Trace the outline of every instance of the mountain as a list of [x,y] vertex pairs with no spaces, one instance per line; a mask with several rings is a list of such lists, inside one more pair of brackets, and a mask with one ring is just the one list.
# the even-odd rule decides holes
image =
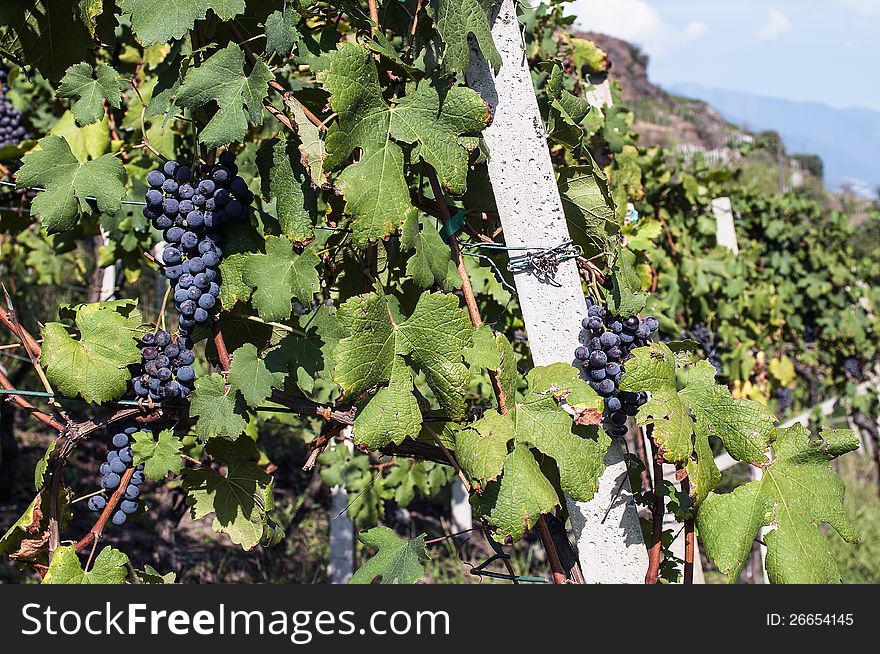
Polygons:
[[824,160],[826,186],[835,190],[846,184],[852,185],[863,193],[873,194],[880,184],[880,112],[864,109],[842,109],[812,102],[800,102],[690,84],[676,84],[668,88],[675,93],[704,100],[719,110],[724,117],[753,131],[775,130],[782,136],[788,152],[804,152],[817,154]]

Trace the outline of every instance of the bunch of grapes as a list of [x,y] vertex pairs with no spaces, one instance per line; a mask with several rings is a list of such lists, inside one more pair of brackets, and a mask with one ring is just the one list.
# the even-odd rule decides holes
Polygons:
[[819,328],[815,321],[811,316],[804,319],[804,339],[807,344],[813,344],[817,342],[819,335]]
[[860,381],[863,378],[862,369],[859,359],[855,357],[847,357],[843,362],[843,368],[846,374],[852,379],[856,381]]
[[631,355],[632,350],[648,344],[660,324],[653,316],[642,320],[635,316],[624,318],[612,314],[605,308],[597,305],[587,297],[588,315],[581,323],[588,336],[587,345],[576,348],[575,355],[586,371],[592,388],[604,398],[605,406],[604,418],[606,427],[614,437],[626,435],[627,416],[636,416],[639,407],[647,401],[647,394],[643,392],[637,393],[618,390],[619,383],[624,371],[624,363]]
[[219,232],[222,225],[245,218],[254,196],[238,173],[234,155],[229,150],[220,154],[217,165],[200,167],[197,171],[176,161],[167,161],[162,168],[149,173],[147,181],[151,189],[146,192],[144,214],[156,228],[162,230],[167,244],[162,256],[166,277],[171,281],[175,305],[179,315],[179,330],[182,337],[188,337],[197,325],[208,326],[218,307],[220,276],[219,267],[222,255]]
[[[112,436],[112,446],[108,452],[106,461],[100,465],[102,493],[92,496],[88,502],[88,506],[93,512],[100,513],[105,509],[110,495],[119,487],[122,477],[133,461],[133,456],[130,444],[132,435],[141,429],[137,426],[128,426]],[[121,525],[126,522],[128,516],[137,511],[138,505],[139,487],[144,482],[143,464],[137,466],[125,490],[124,495],[111,519],[114,525]]]
[[717,357],[717,343],[715,337],[704,323],[699,323],[690,330],[690,335],[702,348],[710,364],[715,368],[717,375],[723,375],[723,370],[720,361]]
[[24,123],[24,117],[22,113],[14,107],[10,100],[4,94],[0,98],[0,147],[11,145],[16,145],[30,137]]
[[142,355],[141,374],[133,378],[133,390],[139,398],[149,398],[154,401],[180,399],[188,397],[192,390],[195,374],[191,366],[195,358],[192,349],[193,345],[190,337],[182,335],[174,340],[166,330],[159,330],[154,333],[148,332],[142,336],[139,343]]
[[788,413],[791,409],[793,405],[793,395],[791,389],[787,388],[780,388],[776,390],[776,395],[778,411],[782,414]]

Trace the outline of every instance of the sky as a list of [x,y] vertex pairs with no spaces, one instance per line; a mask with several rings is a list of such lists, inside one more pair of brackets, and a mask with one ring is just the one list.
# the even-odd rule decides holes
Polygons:
[[813,101],[838,107],[880,110],[880,0],[605,0],[575,0],[568,5],[568,12],[577,16],[576,27],[602,32],[637,43],[650,55],[649,78],[660,86],[689,83],[799,101]]

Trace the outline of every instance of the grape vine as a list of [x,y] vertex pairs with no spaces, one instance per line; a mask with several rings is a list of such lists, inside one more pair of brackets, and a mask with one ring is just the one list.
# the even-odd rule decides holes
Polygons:
[[[358,582],[422,579],[426,547],[452,535],[400,537],[443,528],[451,484],[466,488],[475,519],[472,539],[497,554],[538,540],[547,553],[550,581],[578,581],[577,559],[564,532],[568,503],[594,501],[611,443],[626,444],[631,471],[655,470],[632,489],[636,502],[652,512],[644,527],[651,582],[692,579],[695,542],[730,581],[737,581],[761,528],[773,524],[765,540],[770,581],[825,583],[840,580],[822,529],[828,523],[848,542],[858,538],[843,509],[843,490],[829,463],[859,446],[847,430],[782,428],[777,419],[839,393],[855,408],[878,359],[875,251],[858,252],[846,215],[798,193],[767,196],[743,183],[738,171],[691,162],[666,149],[640,147],[616,84],[608,106],[587,99],[609,73],[606,53],[573,32],[562,2],[519,8],[528,63],[576,261],[588,307],[576,352],[565,348],[564,363],[535,367],[515,280],[539,249],[508,251],[482,137],[503,98],[483,97],[466,83],[475,48],[494,71],[502,60],[492,38],[489,5],[460,0],[330,4],[230,2],[211,13],[161,11],[159,0],[121,1],[66,15],[71,37],[60,42],[43,19],[27,20],[15,6],[1,25],[0,174],[4,192],[0,214],[0,279],[9,293],[3,298],[0,384],[12,410],[34,417],[33,430],[51,444],[36,465],[34,493],[0,541],[0,553],[42,580],[96,546],[108,524],[147,530],[142,514],[179,521],[182,510],[243,550],[284,551],[308,511],[330,510],[320,485],[345,488],[352,499],[346,510],[360,534]],[[712,198],[731,197],[741,255],[719,248],[710,214]],[[89,482],[72,473],[78,455],[93,456],[90,439],[112,433],[98,491],[87,498]],[[166,578],[147,569],[148,551],[86,560],[121,583],[129,558],[138,581]],[[724,453],[764,476],[725,494],[716,457]],[[674,560],[661,524],[668,511],[682,524],[690,555]],[[529,578],[504,554],[497,576],[516,581]],[[403,578],[388,567],[392,552],[407,558]],[[676,465],[678,489],[662,479],[662,463]],[[558,264],[545,254],[540,272],[550,284]],[[782,502],[794,508],[782,518],[771,517]],[[741,499],[756,496],[757,513]]]

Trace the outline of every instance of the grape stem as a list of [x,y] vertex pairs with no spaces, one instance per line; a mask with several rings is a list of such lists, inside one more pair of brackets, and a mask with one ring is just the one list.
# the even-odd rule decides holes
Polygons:
[[647,425],[646,430],[651,445],[653,468],[653,504],[651,509],[652,515],[652,538],[649,553],[649,564],[645,579],[645,584],[654,584],[658,583],[662,550],[661,546],[662,532],[662,524],[665,508],[661,487],[663,480],[663,472],[662,468],[663,458],[653,436],[653,425]]

